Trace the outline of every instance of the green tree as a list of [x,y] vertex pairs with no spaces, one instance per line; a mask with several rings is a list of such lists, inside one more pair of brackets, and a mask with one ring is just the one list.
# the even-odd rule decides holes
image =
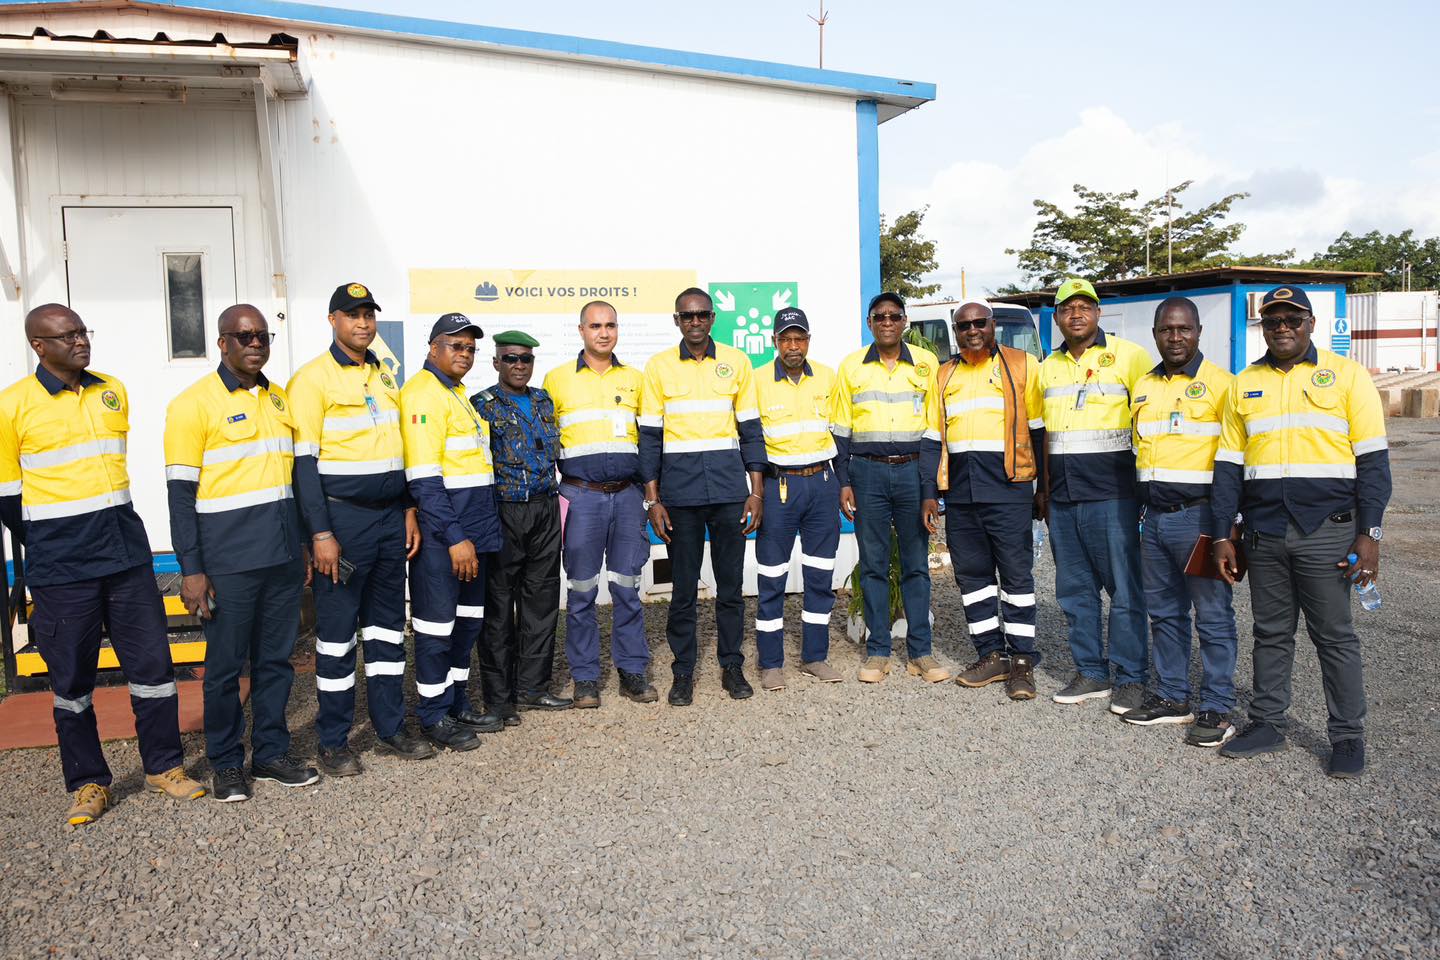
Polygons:
[[1408,264],[1410,268],[1410,289],[1419,290],[1440,288],[1440,236],[1417,241],[1411,228],[1398,234],[1382,234],[1376,230],[1357,237],[1347,231],[1329,245],[1326,251],[1317,254],[1299,266],[1312,269],[1326,269],[1382,273],[1381,277],[1359,279],[1349,284],[1352,292],[1405,290],[1405,279],[1402,274],[1403,265]]
[[1167,271],[1167,214],[1171,262],[1175,272],[1237,264],[1276,266],[1288,263],[1293,258],[1294,250],[1278,254],[1241,255],[1231,252],[1246,228],[1242,223],[1225,223],[1235,203],[1249,195],[1238,191],[1192,211],[1186,209],[1180,197],[1194,182],[1186,180],[1164,194],[1140,203],[1137,190],[1109,194],[1077,184],[1073,188],[1078,200],[1074,214],[1042,198],[1033,201],[1040,218],[1027,249],[1005,251],[1017,257],[1018,267],[1030,282],[1042,287],[1056,286],[1065,276],[1078,276],[1097,281],[1122,279],[1146,275],[1146,245],[1148,236],[1150,274]]
[[919,232],[928,206],[899,215],[892,224],[881,216],[880,250],[882,290],[898,292],[907,301],[921,299],[938,291],[941,284],[924,284],[921,279],[938,268],[935,241],[925,239]]

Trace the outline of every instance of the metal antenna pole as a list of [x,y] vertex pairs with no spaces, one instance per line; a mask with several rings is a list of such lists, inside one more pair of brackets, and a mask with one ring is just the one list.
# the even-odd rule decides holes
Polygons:
[[819,68],[823,69],[824,63],[824,29],[828,19],[828,14],[824,8],[824,0],[820,0],[819,11],[819,17],[807,15],[807,17],[817,24],[819,32]]

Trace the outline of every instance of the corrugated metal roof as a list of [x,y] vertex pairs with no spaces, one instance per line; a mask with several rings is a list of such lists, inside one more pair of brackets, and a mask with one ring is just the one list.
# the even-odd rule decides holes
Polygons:
[[584,61],[844,95],[877,102],[881,122],[935,99],[936,87],[930,83],[576,37],[276,0],[52,0],[46,4],[25,0],[0,0],[0,8],[45,11],[87,9],[159,9],[222,15],[295,25],[306,24],[334,29],[485,48],[540,57]]
[[[1228,266],[1160,275],[1155,275],[1094,283],[1097,292],[1104,296],[1130,296],[1167,293],[1240,283],[1280,284],[1288,281],[1299,284],[1324,284],[1345,283],[1351,280],[1380,275],[1365,272],[1253,266]],[[1032,309],[1053,304],[1056,288],[989,297],[990,301],[1026,305]]]

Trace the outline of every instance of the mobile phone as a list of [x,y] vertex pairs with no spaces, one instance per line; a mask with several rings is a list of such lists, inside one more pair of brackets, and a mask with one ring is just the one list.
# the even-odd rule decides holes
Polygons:
[[356,569],[354,565],[342,556],[339,560],[337,566],[338,577],[341,584],[348,584],[348,581]]

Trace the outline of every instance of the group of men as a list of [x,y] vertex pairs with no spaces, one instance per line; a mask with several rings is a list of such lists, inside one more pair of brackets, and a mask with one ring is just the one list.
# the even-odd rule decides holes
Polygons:
[[[674,306],[680,342],[636,369],[616,356],[620,323],[614,306],[595,300],[580,310],[580,352],[532,387],[537,340],[518,330],[494,335],[496,384],[467,398],[463,385],[484,332],[462,313],[445,314],[431,328],[426,362],[401,388],[372,349],[380,306],[364,284],[342,284],[329,301],[333,343],[281,388],[263,375],[273,337],[259,309],[236,304],[218,317],[220,366],[171,402],[164,431],[170,522],[185,607],[204,624],[204,731],[215,800],[249,800],[251,778],[307,786],[320,772],[292,752],[286,717],[303,588],[315,590],[319,768],[332,777],[364,771],[352,746],[357,648],[363,641],[368,710],[380,750],[410,761],[480,745],[477,735],[520,724],[520,712],[600,706],[600,638],[595,607],[603,574],[613,606],[610,651],[623,697],[655,702],[639,593],[652,531],[667,545],[673,585],[666,632],[673,656],[669,704],[691,704],[697,663],[696,599],[707,542],[715,589],[716,650],[724,690],[735,700],[754,695],[742,665],[744,540],[754,533],[759,592],[754,628],[762,689],[784,690],[784,601],[797,536],[802,592],[800,671],[821,683],[844,680],[827,659],[840,516],[854,520],[868,641],[859,681],[882,683],[892,664],[891,553],[898,542],[907,672],[933,684],[951,678],[932,652],[929,544],[941,517],[976,659],[955,678],[965,688],[1003,682],[1011,700],[1035,699],[1036,630],[1031,521],[1047,521],[1076,676],[1052,698],[1067,705],[1102,698],[1129,724],[1193,723],[1188,741],[1242,757],[1283,748],[1297,614],[1303,610],[1324,671],[1334,776],[1361,773],[1365,703],[1348,589],[1374,580],[1390,477],[1379,395],[1362,367],[1310,344],[1314,317],[1302,288],[1276,287],[1261,302],[1266,355],[1235,377],[1201,356],[1199,310],[1182,296],[1160,303],[1153,328],[1160,365],[1138,346],[1100,331],[1099,297],[1089,282],[1071,278],[1057,291],[1055,320],[1064,340],[1042,361],[997,342],[991,306],[969,300],[952,314],[956,354],[945,362],[907,339],[904,299],[884,292],[867,305],[872,342],[832,369],[809,359],[810,321],[798,307],[774,315],[775,361],[762,367],[710,336],[715,307],[705,290],[685,289]],[[118,380],[89,370],[89,333],[73,310],[49,303],[25,319],[38,370],[0,394],[0,514],[25,540],[35,639],[50,671],[72,825],[94,821],[112,802],[91,701],[103,625],[128,680],[148,787],[183,800],[207,792],[182,766],[174,678],[146,532],[132,505],[124,456],[130,404]],[[1237,640],[1231,590],[1242,569],[1242,542],[1255,606],[1254,695],[1242,734],[1231,724]],[[574,683],[571,698],[551,690],[562,553],[567,584],[565,651]],[[419,737],[405,729],[407,581]],[[1195,698],[1188,684],[1193,609],[1204,679]],[[240,679],[248,665],[252,721],[247,775]],[[472,651],[478,647],[480,708],[468,698]],[[1101,621],[1102,591],[1110,597],[1108,641]]]

